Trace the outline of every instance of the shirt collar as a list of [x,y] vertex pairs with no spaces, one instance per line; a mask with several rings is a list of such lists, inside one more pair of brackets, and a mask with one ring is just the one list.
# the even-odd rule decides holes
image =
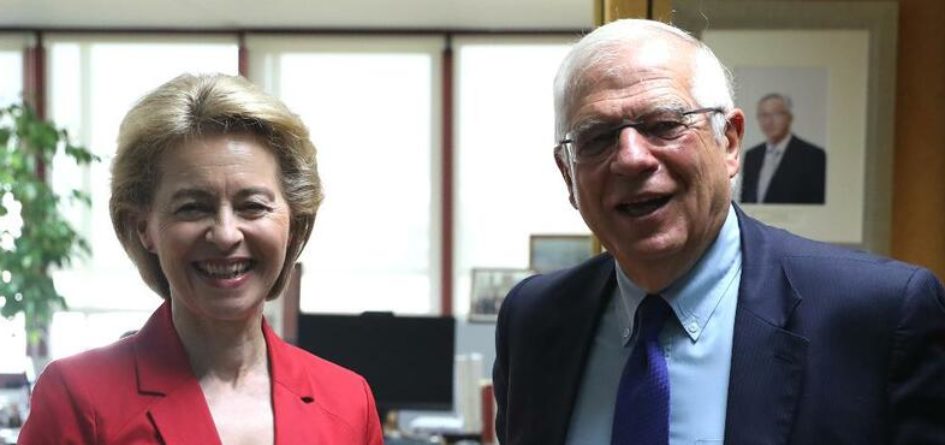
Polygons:
[[766,146],[769,152],[772,151],[778,155],[782,155],[786,149],[787,146],[792,138],[792,134],[788,133],[784,138],[776,143],[772,144],[770,142],[766,142]]
[[[735,282],[736,273],[741,266],[740,231],[734,207],[730,205],[728,214],[717,238],[691,270],[661,293],[662,296],[672,308],[683,329],[693,342],[697,341],[725,293]],[[647,293],[629,279],[617,264],[617,313],[623,327],[623,339],[625,343],[632,338],[628,334],[633,332],[634,314]]]

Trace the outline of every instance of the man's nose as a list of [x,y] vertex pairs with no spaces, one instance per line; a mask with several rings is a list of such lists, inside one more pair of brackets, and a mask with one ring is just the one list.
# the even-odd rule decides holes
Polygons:
[[616,153],[612,167],[616,172],[631,175],[637,175],[655,171],[659,166],[659,161],[654,155],[652,149],[652,145],[646,136],[642,134],[633,127],[627,127],[620,130],[617,139]]

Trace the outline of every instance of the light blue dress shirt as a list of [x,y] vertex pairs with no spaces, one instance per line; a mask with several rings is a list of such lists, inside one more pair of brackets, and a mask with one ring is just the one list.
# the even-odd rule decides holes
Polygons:
[[[673,445],[719,444],[723,441],[735,314],[741,271],[740,231],[734,209],[731,207],[718,237],[703,256],[690,271],[661,294],[671,306],[677,318],[667,320],[660,337],[669,370],[670,396],[669,442]],[[616,269],[618,286],[603,316],[594,339],[572,416],[566,445],[610,445],[616,395],[623,367],[636,341],[633,326],[633,317],[646,292],[631,282],[618,265]]]

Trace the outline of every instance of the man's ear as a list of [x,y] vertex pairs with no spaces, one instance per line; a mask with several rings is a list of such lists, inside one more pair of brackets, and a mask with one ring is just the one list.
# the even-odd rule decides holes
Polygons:
[[136,230],[139,240],[144,248],[151,253],[155,253],[154,243],[148,230],[148,216],[147,212],[142,212],[135,216],[136,220],[135,224]]
[[741,143],[744,135],[745,121],[745,117],[743,112],[740,108],[735,108],[728,114],[726,125],[724,132],[724,140],[725,162],[727,167],[729,178],[733,178],[740,170],[740,163]]
[[576,202],[576,198],[574,194],[574,190],[572,174],[568,164],[564,158],[563,160],[564,155],[560,149],[554,152],[554,156],[556,164],[567,186],[569,196],[569,200],[572,206],[576,209],[578,209]]

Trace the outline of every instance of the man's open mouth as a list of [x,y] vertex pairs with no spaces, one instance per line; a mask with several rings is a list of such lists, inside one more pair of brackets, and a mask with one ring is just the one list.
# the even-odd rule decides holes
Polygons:
[[639,217],[646,216],[658,210],[668,203],[672,196],[668,195],[651,199],[647,199],[629,203],[622,203],[617,206],[617,210],[632,217]]

